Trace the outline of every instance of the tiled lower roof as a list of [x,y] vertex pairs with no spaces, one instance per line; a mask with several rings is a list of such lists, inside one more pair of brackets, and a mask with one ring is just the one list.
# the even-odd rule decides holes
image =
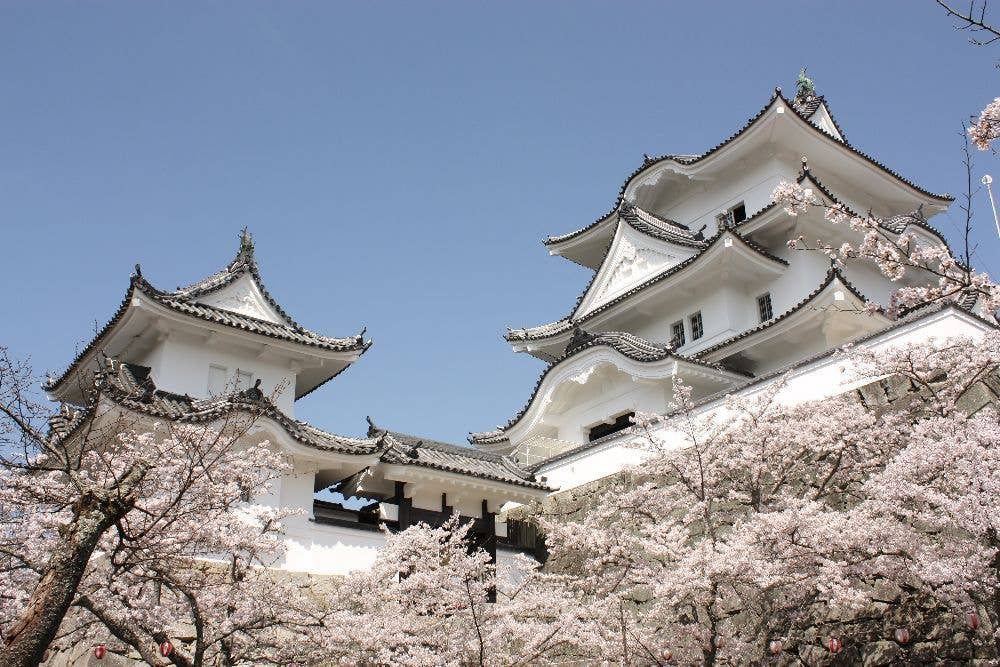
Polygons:
[[[948,245],[940,231],[930,225],[920,209],[912,212],[895,215],[885,219],[878,220],[878,224],[884,229],[895,234],[901,234],[910,226],[917,226],[932,234],[940,240],[943,244]],[[800,184],[807,180],[811,182],[816,188],[834,204],[841,206],[848,215],[855,217],[865,217],[853,210],[835,194],[819,179],[811,171],[804,162],[798,180]]]
[[666,242],[689,247],[698,248],[704,247],[705,242],[701,234],[692,232],[685,226],[676,222],[656,215],[641,208],[630,202],[623,202],[619,210],[619,218],[641,233]]
[[379,428],[369,419],[368,437],[385,440],[387,446],[381,458],[384,462],[421,465],[446,471],[473,475],[483,478],[540,489],[549,488],[534,479],[534,475],[508,457],[481,451],[470,447],[455,445],[395,431]]
[[473,444],[501,444],[510,441],[506,433],[502,428],[499,427],[490,431],[478,432],[470,432],[468,438],[469,442]]
[[597,346],[609,346],[624,356],[637,361],[658,361],[669,357],[674,349],[668,344],[652,342],[630,333],[624,332],[613,332],[589,333],[577,328],[567,346],[564,356],[568,357],[582,350]]
[[[90,396],[95,400],[98,392],[127,410],[157,418],[186,423],[205,423],[217,420],[235,412],[243,412],[274,421],[296,442],[314,449],[356,455],[377,456],[381,462],[426,467],[514,485],[543,490],[549,487],[535,480],[532,474],[506,458],[463,447],[425,440],[393,432],[372,430],[367,438],[355,438],[331,433],[287,416],[266,397],[253,389],[208,399],[198,399],[156,389],[149,377],[148,367],[106,359],[94,377],[94,386]],[[50,421],[50,435],[57,440],[66,438],[78,429],[94,411],[92,406],[79,409],[66,407]]]

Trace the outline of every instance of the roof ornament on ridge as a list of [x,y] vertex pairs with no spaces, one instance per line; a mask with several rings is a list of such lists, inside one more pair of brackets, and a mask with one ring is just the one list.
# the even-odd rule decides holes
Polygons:
[[[806,68],[802,68],[798,76],[796,94],[791,102],[793,107],[805,118],[812,119],[822,105],[826,104],[825,97],[817,94],[813,80],[806,75]],[[837,132],[833,132],[830,128],[819,127],[830,135],[840,135],[841,139],[845,138],[842,131],[830,115],[830,121]]]
[[807,76],[805,67],[802,67],[797,78],[797,86],[796,99],[805,99],[815,95],[815,86],[813,80]]
[[237,260],[242,260],[248,262],[254,261],[254,247],[252,235],[246,226],[240,231],[240,244],[237,256]]

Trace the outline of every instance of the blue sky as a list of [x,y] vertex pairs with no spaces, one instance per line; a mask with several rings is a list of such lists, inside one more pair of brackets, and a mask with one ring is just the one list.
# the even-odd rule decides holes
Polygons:
[[[931,191],[959,193],[962,188],[959,124],[1000,93],[999,51],[971,46],[931,0],[892,2],[457,2],[5,3],[0,6],[0,73],[3,107],[0,126],[0,271],[5,297],[0,342],[42,370],[62,370],[75,351],[117,309],[136,261],[154,284],[169,288],[198,279],[228,263],[236,249],[238,229],[250,226],[265,282],[287,311],[306,326],[329,335],[351,335],[366,325],[376,344],[352,369],[298,404],[299,416],[338,433],[361,434],[368,414],[383,426],[452,441],[507,420],[524,402],[544,364],[511,351],[501,338],[503,329],[549,322],[565,315],[590,274],[564,259],[548,257],[540,239],[586,225],[611,208],[623,179],[649,154],[702,152],[735,131],[766,102],[776,84],[791,92],[799,67],[806,66],[852,143]],[[998,275],[1000,252],[985,193],[978,193],[977,265]],[[1000,172],[996,156],[977,153],[976,175]],[[956,241],[957,212],[934,221]]]

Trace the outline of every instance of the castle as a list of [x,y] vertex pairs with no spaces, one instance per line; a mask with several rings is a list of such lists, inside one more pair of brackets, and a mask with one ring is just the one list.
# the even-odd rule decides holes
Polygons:
[[[921,188],[850,144],[823,97],[806,80],[790,100],[778,90],[740,130],[703,154],[648,157],[626,179],[610,211],[583,228],[544,240],[548,251],[593,270],[593,276],[567,315],[550,323],[507,331],[511,347],[547,363],[523,408],[500,428],[470,434],[470,446],[441,443],[370,424],[366,438],[351,438],[324,431],[295,418],[295,401],[335,378],[371,348],[363,334],[332,338],[306,329],[290,317],[266,289],[257,266],[252,238],[244,230],[236,256],[222,271],[188,286],[167,292],[151,285],[137,266],[121,304],[106,325],[45,391],[65,408],[52,425],[56,437],[70,438],[99,410],[93,401],[149,419],[211,423],[227,411],[251,404],[261,413],[248,437],[282,449],[294,467],[263,502],[305,509],[306,515],[288,520],[286,569],[323,574],[343,573],[370,565],[384,540],[380,525],[399,531],[419,521],[438,523],[455,511],[473,522],[477,542],[498,561],[537,546],[529,530],[505,519],[504,509],[593,481],[640,461],[642,452],[629,446],[635,413],[667,413],[678,380],[690,387],[699,410],[713,410],[727,394],[753,393],[785,377],[787,400],[805,400],[846,392],[835,351],[846,343],[877,347],[905,341],[983,332],[992,326],[974,299],[929,306],[896,318],[865,308],[866,303],[886,304],[895,288],[927,280],[916,272],[895,283],[864,262],[833,267],[823,254],[790,249],[787,240],[802,236],[838,245],[859,236],[848,226],[831,226],[818,210],[792,216],[770,196],[780,182],[797,181],[822,201],[880,217],[888,234],[911,234],[919,243],[945,242],[931,222],[953,199]],[[323,490],[354,503],[317,500]]]

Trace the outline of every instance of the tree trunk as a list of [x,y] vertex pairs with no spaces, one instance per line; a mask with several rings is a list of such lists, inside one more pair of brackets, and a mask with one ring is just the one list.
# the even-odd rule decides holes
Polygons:
[[90,558],[101,536],[130,510],[134,503],[133,492],[147,470],[137,467],[127,474],[107,498],[102,499],[93,494],[86,494],[73,505],[74,518],[67,528],[50,559],[48,567],[35,588],[24,611],[7,632],[0,653],[0,663],[6,667],[29,667],[40,664],[45,651],[53,639],[74,599]]

